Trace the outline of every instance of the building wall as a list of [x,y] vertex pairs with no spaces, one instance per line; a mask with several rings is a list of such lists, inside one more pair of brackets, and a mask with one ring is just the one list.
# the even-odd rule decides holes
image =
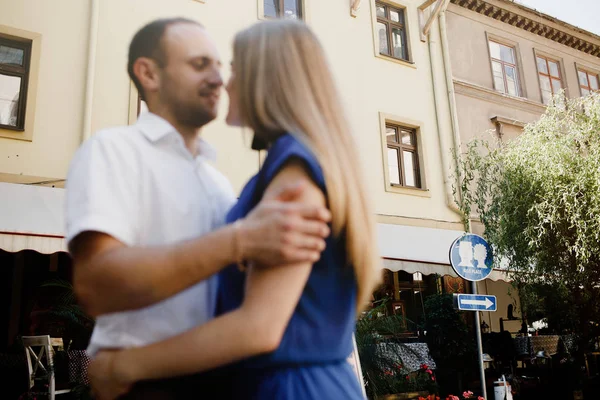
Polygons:
[[28,113],[34,114],[33,125],[23,134],[0,129],[0,135],[7,134],[18,137],[27,133],[32,133],[32,141],[26,141],[0,137],[0,178],[5,181],[19,181],[19,176],[30,176],[64,178],[70,158],[79,144],[83,114],[82,108],[85,83],[85,73],[89,8],[86,1],[74,0],[65,0],[57,2],[48,2],[36,0],[0,0],[0,34],[20,30],[25,34],[38,37],[34,44],[39,45],[39,69],[31,72],[37,76],[37,85],[30,85],[30,94],[36,94],[35,102],[29,101],[27,106]]
[[[455,82],[456,98],[461,140],[463,144],[475,137],[485,137],[486,132],[497,128],[490,119],[496,116],[512,119],[525,123],[534,122],[544,111],[536,62],[536,53],[560,61],[563,88],[569,98],[581,96],[576,69],[576,65],[598,72],[600,68],[600,59],[511,25],[450,3],[447,12],[447,33],[449,42],[453,77]],[[494,89],[488,44],[488,38],[503,41],[516,48],[520,84],[522,97],[518,98],[498,93]],[[564,26],[545,20],[545,24],[585,39],[593,43],[599,43],[598,39],[591,36],[587,37]],[[520,126],[506,125],[505,140],[517,136],[520,131]],[[489,3],[496,4],[507,10],[523,13],[524,11],[505,2],[490,0]],[[530,18],[536,17],[531,13]]]
[[[600,72],[600,59],[511,25],[451,3],[446,11],[447,29],[460,135],[463,146],[474,138],[498,139],[499,134],[497,121],[501,121],[501,140],[511,140],[521,134],[523,124],[536,121],[546,111],[542,100],[536,58],[536,53],[559,61],[563,87],[567,96],[573,98],[581,95],[576,67],[584,67],[596,72]],[[497,92],[494,87],[488,44],[488,39],[500,41],[515,48],[522,97],[514,97]],[[508,304],[514,304],[514,317],[521,318],[519,295],[509,282],[487,280],[477,283],[478,292],[497,296],[498,311],[494,313],[482,313],[482,319],[497,333],[500,329],[500,318],[507,318]],[[487,0],[487,2],[513,12],[523,13],[530,18],[596,44],[600,43],[598,38],[578,32],[563,25],[544,19],[505,1]],[[521,329],[521,320],[504,321],[504,329],[514,333]],[[476,233],[483,234],[483,225],[474,223]]]
[[[305,0],[306,20],[320,38],[327,53],[360,150],[366,178],[375,201],[376,212],[382,216],[406,218],[387,222],[432,227],[431,220],[454,229],[460,229],[459,218],[446,204],[443,174],[451,169],[441,163],[428,45],[419,39],[417,7],[423,1],[411,0],[395,0],[390,3],[406,8],[412,64],[400,63],[376,57],[374,39],[374,0],[364,0],[356,18],[350,17],[350,6],[347,0]],[[61,180],[65,178],[69,162],[81,139],[82,133],[90,11],[91,1],[66,0],[52,5],[33,0],[14,1],[0,0],[0,24],[39,33],[42,37],[39,80],[33,137],[31,142],[0,138],[0,180],[21,183],[35,181],[35,177]],[[222,55],[224,78],[228,79],[234,33],[258,20],[260,0],[221,0],[217,1],[173,0],[168,2],[156,0],[100,0],[94,79],[92,130],[130,123],[130,99],[135,95],[125,70],[129,41],[137,29],[149,21],[160,17],[183,16],[201,21],[215,39]],[[422,153],[421,166],[428,190],[407,190],[402,193],[386,192],[381,112],[401,121],[419,126]],[[228,176],[237,191],[259,167],[259,156],[249,149],[250,135],[225,125],[223,120],[228,100],[223,96],[219,118],[204,129],[203,134],[219,151],[218,167]],[[438,110],[443,135],[451,135],[448,104]],[[444,78],[439,43],[433,45],[437,79],[443,84]],[[443,86],[435,89],[441,95],[446,94]]]
[[[488,279],[477,283],[478,293],[492,295],[496,296],[497,302],[497,312],[483,312],[481,316],[481,320],[486,322],[490,327],[490,331],[495,332],[500,332],[500,318],[504,319],[503,323],[504,329],[512,333],[518,332],[521,328],[521,319],[520,301],[518,291],[512,287],[512,283],[501,280],[495,281]],[[508,306],[513,304],[513,316],[519,320],[506,321]]]

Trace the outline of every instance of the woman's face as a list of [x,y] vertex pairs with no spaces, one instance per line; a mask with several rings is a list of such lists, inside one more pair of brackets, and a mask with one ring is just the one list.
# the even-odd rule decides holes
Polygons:
[[226,119],[227,124],[231,126],[241,127],[242,125],[239,110],[237,91],[235,69],[232,61],[232,67],[231,76],[227,85],[226,88],[229,98],[229,108],[228,113]]

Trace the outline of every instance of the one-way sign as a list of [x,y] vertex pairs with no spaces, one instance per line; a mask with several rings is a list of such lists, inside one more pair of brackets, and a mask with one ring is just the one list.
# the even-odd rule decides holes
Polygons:
[[497,310],[497,303],[496,296],[490,295],[461,294],[454,294],[455,307],[460,310],[477,311],[490,311],[492,312]]

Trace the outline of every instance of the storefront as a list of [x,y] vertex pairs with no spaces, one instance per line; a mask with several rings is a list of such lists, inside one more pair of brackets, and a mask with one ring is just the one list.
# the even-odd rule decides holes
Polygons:
[[[471,293],[470,284],[459,277],[450,266],[448,253],[451,243],[464,232],[449,230],[395,225],[379,224],[379,234],[380,250],[384,259],[384,285],[379,296],[391,297],[390,312],[404,317],[418,326],[423,317],[424,309],[424,300],[430,295],[440,293]],[[498,311],[494,313],[486,313],[482,318],[492,332],[499,332],[503,329],[516,333],[521,327],[518,295],[510,283],[510,279],[507,273],[500,269],[495,269],[487,279],[478,283],[478,293],[496,295],[498,303]]]
[[[72,263],[67,251],[64,238],[64,190],[56,188],[0,183],[0,269],[0,317],[2,321],[0,332],[0,374],[11,383],[2,390],[8,398],[16,398],[27,389],[27,367],[25,354],[19,338],[24,335],[48,335],[62,338],[70,352],[69,356],[75,359],[86,345],[91,324],[81,319],[73,305],[74,298],[70,284],[72,272]],[[71,362],[72,367],[76,367],[76,363]]]

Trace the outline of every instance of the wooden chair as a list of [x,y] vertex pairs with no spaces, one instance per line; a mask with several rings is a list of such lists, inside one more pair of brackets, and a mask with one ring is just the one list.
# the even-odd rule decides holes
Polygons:
[[[29,380],[29,386],[28,390],[32,389],[37,381],[43,381],[48,383],[48,392],[49,400],[55,400],[55,396],[71,392],[71,389],[55,390],[55,381],[53,357],[54,353],[53,346],[63,346],[62,339],[52,338],[48,335],[42,335],[40,336],[23,336],[22,340],[25,351],[28,366]],[[34,348],[39,348],[39,353],[34,352]]]

